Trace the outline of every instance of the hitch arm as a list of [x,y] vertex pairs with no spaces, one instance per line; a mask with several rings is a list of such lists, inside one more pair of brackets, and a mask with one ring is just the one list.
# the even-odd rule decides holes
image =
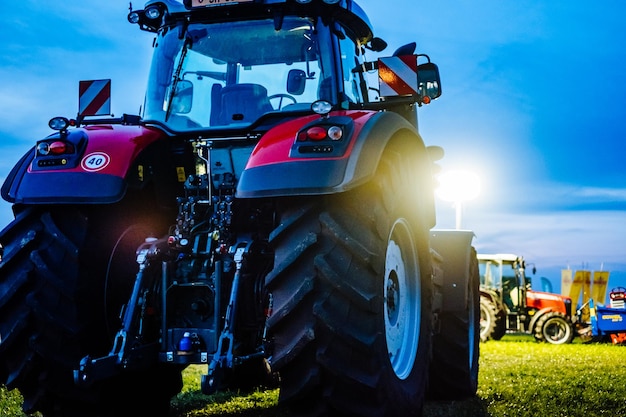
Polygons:
[[[137,251],[137,261],[139,268],[131,295],[123,314],[122,327],[115,336],[112,349],[107,356],[93,359],[88,355],[81,360],[78,370],[74,370],[74,380],[76,384],[88,385],[100,380],[108,378],[120,373],[123,369],[143,367],[155,361],[158,356],[159,343],[142,344],[138,347],[131,347],[131,342],[142,336],[142,318],[145,313],[146,304],[145,299],[145,278],[144,273],[151,260],[157,258],[161,252],[158,247],[159,241],[142,244]],[[143,298],[145,302],[139,302]]]

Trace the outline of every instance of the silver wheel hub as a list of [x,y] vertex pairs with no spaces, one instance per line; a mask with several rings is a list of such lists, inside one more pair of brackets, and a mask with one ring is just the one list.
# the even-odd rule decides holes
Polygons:
[[393,226],[388,240],[385,263],[384,298],[384,310],[385,332],[388,355],[393,371],[399,379],[406,379],[412,371],[419,345],[421,317],[421,290],[419,266],[417,251],[408,223],[400,218]]

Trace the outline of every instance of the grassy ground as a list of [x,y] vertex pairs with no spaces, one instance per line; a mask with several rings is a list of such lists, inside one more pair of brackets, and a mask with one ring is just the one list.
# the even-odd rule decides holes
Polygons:
[[[584,344],[576,342],[569,345],[559,346],[535,343],[533,339],[525,336],[505,336],[502,341],[491,341],[481,345],[479,387],[476,397],[463,402],[427,403],[424,413],[424,417],[517,417],[556,416],[577,417],[626,415],[626,350],[626,346],[615,346],[608,344]],[[219,416],[242,417],[289,417],[288,412],[277,405],[278,390],[263,391],[244,396],[229,392],[211,396],[202,395],[199,391],[199,375],[204,371],[204,367],[192,367],[185,372],[185,388],[172,402],[172,417],[202,417]],[[24,417],[19,408],[21,398],[18,392],[0,389],[0,412],[2,417]]]
[[535,343],[526,339],[505,338],[500,342],[487,342],[481,346],[481,353],[478,396],[488,416],[558,416],[577,417],[626,415],[626,347],[607,344],[584,344],[578,343],[557,346],[543,343]]
[[[558,346],[542,343],[536,343],[532,337],[522,336],[506,336],[500,341],[492,341],[481,344],[479,382],[477,397],[461,402],[427,402],[423,417],[526,417],[549,416],[577,417],[626,415],[626,362],[626,346],[615,346],[608,344],[583,344],[577,341],[573,344]],[[194,386],[195,382],[188,380],[187,391],[182,393],[174,401],[175,417],[205,417],[214,416],[251,417],[288,417],[289,413],[277,406],[277,390],[261,392],[248,396],[223,397],[219,399],[202,396]],[[212,402],[206,405],[207,398]]]

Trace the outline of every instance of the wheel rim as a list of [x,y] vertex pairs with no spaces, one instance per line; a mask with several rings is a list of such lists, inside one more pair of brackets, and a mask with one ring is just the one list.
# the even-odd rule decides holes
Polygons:
[[491,318],[489,312],[487,311],[487,307],[481,304],[480,309],[480,336],[484,339],[491,324]]
[[384,298],[384,310],[385,332],[388,355],[393,371],[399,379],[406,379],[412,371],[419,345],[421,316],[421,290],[418,254],[407,221],[401,218],[393,226],[388,240],[385,263]]
[[569,332],[570,330],[567,324],[560,320],[553,319],[548,321],[544,326],[544,337],[549,341],[553,343],[561,343],[565,341],[569,336]]

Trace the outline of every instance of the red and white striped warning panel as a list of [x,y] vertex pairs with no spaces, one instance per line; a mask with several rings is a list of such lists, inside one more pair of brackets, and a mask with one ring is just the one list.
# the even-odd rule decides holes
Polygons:
[[417,55],[406,55],[404,56],[396,56],[380,58],[378,62],[379,86],[381,96],[386,96],[413,95],[418,93],[417,64]]
[[107,115],[111,114],[110,108],[111,98],[111,79],[107,79],[103,80],[99,80],[79,81],[79,116],[88,116]]

